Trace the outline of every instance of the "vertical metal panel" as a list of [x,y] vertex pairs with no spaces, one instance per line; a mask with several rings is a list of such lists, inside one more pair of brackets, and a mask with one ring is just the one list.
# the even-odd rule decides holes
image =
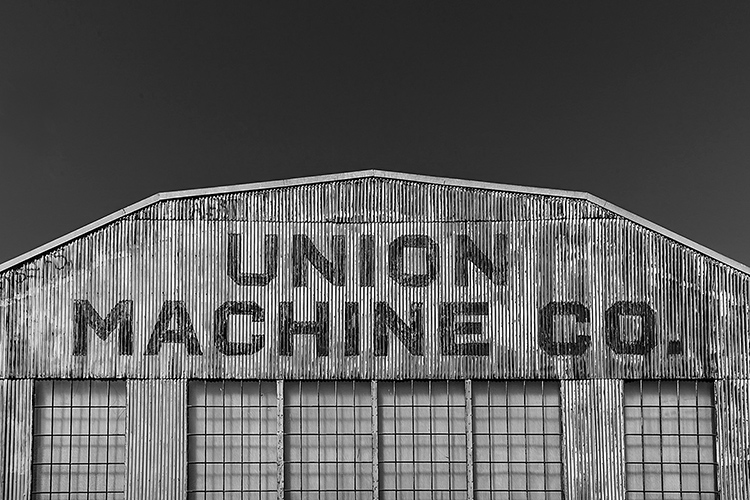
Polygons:
[[3,441],[0,445],[0,463],[3,467],[0,471],[0,489],[3,499],[12,500],[29,499],[31,487],[32,429],[33,401],[33,393],[34,381],[30,379],[15,379],[13,380],[0,380],[0,436],[3,436]]
[[127,471],[126,493],[127,499],[136,500],[148,498],[157,498],[167,500],[184,500],[187,488],[186,475],[187,462],[186,458],[187,446],[187,384],[185,380],[128,380]]
[[728,499],[750,498],[750,433],[750,380],[718,380],[714,382],[715,409],[717,441],[717,485],[722,497]]
[[561,395],[564,447],[566,462],[566,498],[578,500],[597,500],[601,498],[616,500],[625,500],[625,477],[623,399],[622,380],[561,381]]

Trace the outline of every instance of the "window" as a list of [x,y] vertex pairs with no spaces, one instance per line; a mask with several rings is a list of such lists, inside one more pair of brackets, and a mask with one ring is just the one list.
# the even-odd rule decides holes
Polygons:
[[503,381],[474,381],[473,386],[474,443],[474,461],[476,498],[562,499],[561,424],[559,386],[558,382],[528,381],[509,382]]
[[382,499],[416,499],[429,497],[439,499],[466,498],[467,486],[465,404],[464,381],[418,381],[386,382],[380,381],[379,385],[380,471],[380,490]]
[[716,470],[714,450],[715,434],[713,422],[712,387],[710,383],[699,381],[636,381],[625,383],[625,407],[627,498],[635,500],[657,499],[716,499]]
[[194,381],[189,384],[188,393],[188,499],[226,498],[245,498],[249,499],[276,498],[277,415],[275,382],[225,381],[218,382]]
[[32,498],[71,499],[75,498],[124,499],[125,468],[125,450],[126,392],[125,381],[74,381],[50,380],[37,382],[35,386],[32,473]]
[[287,499],[360,498],[372,496],[372,420],[371,387],[369,382],[340,381],[310,382],[285,382],[284,412],[285,432],[285,490]]

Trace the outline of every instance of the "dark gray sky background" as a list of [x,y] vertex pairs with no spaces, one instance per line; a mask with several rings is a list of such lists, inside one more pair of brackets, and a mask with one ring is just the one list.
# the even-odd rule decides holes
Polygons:
[[750,203],[750,3],[692,2],[487,2],[282,2],[243,2],[71,1],[5,0],[0,3],[0,263],[157,192],[225,185],[371,168],[590,192],[743,263],[750,264],[750,231],[745,229]]

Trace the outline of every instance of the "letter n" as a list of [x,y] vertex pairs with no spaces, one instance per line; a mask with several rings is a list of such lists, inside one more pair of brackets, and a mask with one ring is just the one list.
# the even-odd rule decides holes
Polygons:
[[388,331],[392,332],[413,356],[423,356],[423,339],[424,335],[423,324],[423,303],[413,302],[410,307],[410,323],[408,324],[397,315],[395,311],[384,302],[376,302],[375,310],[374,356],[388,356],[389,344]]

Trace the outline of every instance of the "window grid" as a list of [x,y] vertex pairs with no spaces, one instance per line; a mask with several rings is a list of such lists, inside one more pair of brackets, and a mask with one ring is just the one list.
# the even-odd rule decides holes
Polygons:
[[719,497],[716,489],[715,432],[712,385],[708,381],[633,381],[625,383],[625,428],[627,488],[626,498],[634,500],[662,499],[689,500],[715,499]]
[[188,390],[188,498],[193,499],[237,498],[237,494],[242,494],[242,498],[276,498],[276,383],[267,381],[190,381]]
[[544,381],[474,381],[473,385],[475,454],[474,463],[476,479],[475,492],[478,499],[500,498],[549,499],[562,499],[562,472],[560,390],[558,382]]
[[381,498],[417,499],[429,494],[434,498],[450,499],[467,497],[465,397],[463,381],[379,381],[379,461]]
[[310,498],[360,498],[372,493],[372,412],[370,382],[352,381],[295,381],[285,383],[284,410],[285,493],[287,499]]
[[124,381],[84,380],[79,381],[61,380],[38,380],[35,385],[34,408],[32,470],[32,498],[88,498],[119,499],[124,498],[125,466],[125,429],[126,389]]
[[[331,497],[349,498],[373,491],[372,473],[379,470],[380,498],[417,498],[429,491],[436,498],[465,498],[467,494],[466,415],[472,415],[475,498],[563,498],[559,383],[552,381],[474,381],[471,412],[466,407],[463,381],[379,381],[376,400],[367,381],[285,382],[284,396],[284,463],[286,498]],[[126,389],[124,381],[84,381],[40,380],[35,384],[31,498],[124,498]],[[625,381],[626,498],[634,500],[663,499],[686,500],[717,499],[713,391],[710,381]],[[277,406],[276,381],[194,381],[189,383],[188,418],[188,498],[262,498],[276,497],[277,449]],[[379,460],[373,465],[373,433],[377,433]],[[378,403],[377,429],[373,429],[373,405]]]

